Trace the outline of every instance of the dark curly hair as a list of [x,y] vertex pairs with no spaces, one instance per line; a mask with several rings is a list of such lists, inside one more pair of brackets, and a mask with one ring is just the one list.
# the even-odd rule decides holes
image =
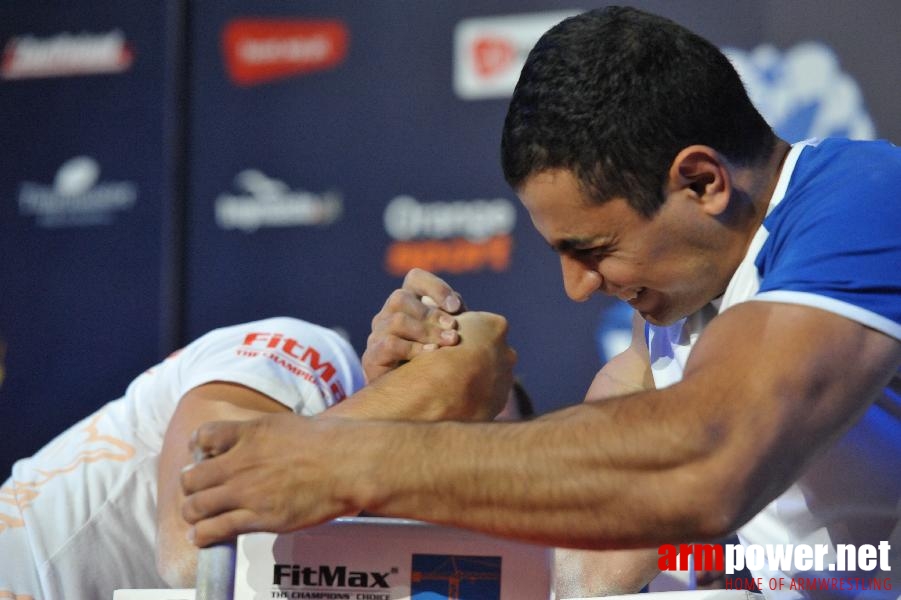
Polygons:
[[750,101],[742,82],[731,63],[716,46],[672,21],[628,7],[608,7],[567,18],[544,34],[527,57],[507,112],[501,142],[501,160],[506,181],[518,190],[532,174],[553,168],[571,169],[592,201],[599,203],[620,196],[645,217],[653,215],[663,202],[662,189],[671,163],[680,150],[695,143],[710,146],[738,165],[754,164],[769,156],[776,141],[775,134]]

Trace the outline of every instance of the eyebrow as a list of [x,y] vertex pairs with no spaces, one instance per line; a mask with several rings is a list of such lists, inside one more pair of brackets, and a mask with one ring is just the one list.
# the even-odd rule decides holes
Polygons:
[[601,246],[610,244],[612,240],[612,236],[599,236],[591,238],[569,238],[558,241],[554,243],[549,243],[549,246],[558,253],[564,253],[576,251],[591,247]]

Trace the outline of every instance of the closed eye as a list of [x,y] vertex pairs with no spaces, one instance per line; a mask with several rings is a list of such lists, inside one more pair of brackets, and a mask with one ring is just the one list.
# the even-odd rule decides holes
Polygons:
[[587,260],[597,260],[612,253],[614,249],[612,241],[605,237],[602,242],[599,238],[582,240],[574,239],[563,240],[551,245],[551,246],[557,253],[569,256],[573,259],[582,261]]
[[574,258],[581,260],[588,259],[599,259],[609,254],[611,249],[607,246],[596,246],[598,247],[584,248],[573,248],[569,250],[570,255]]

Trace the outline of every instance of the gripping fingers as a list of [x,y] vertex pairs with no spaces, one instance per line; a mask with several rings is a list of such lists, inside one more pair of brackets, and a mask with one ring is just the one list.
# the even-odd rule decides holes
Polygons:
[[225,481],[226,476],[217,459],[210,458],[190,464],[183,468],[180,475],[180,484],[183,492],[186,497],[220,485]]
[[201,491],[221,485],[226,478],[223,463],[227,457],[220,456],[237,443],[242,422],[211,422],[203,424],[195,430],[190,439],[189,446],[195,458],[195,462],[186,466],[180,474],[180,482],[182,490],[186,497]]
[[411,292],[425,301],[425,296],[429,298],[435,306],[450,313],[455,314],[465,309],[460,295],[454,291],[452,287],[435,275],[422,269],[414,268],[407,273],[402,286],[404,290]]
[[402,290],[397,290],[391,295],[383,308],[372,320],[372,331],[367,341],[366,361],[371,364],[387,366],[411,359],[421,351],[423,345],[434,344],[434,347],[454,344],[459,340],[455,330],[457,326],[456,318],[439,309],[428,307],[417,298]]
[[188,533],[192,542],[199,547],[205,547],[218,542],[233,540],[240,534],[264,531],[268,529],[255,512],[244,509],[235,509],[195,522]]
[[[189,523],[194,524],[200,521],[237,508],[239,502],[233,490],[221,485],[211,487],[202,487],[191,493],[186,493],[186,497],[182,505],[182,517]],[[193,470],[183,474],[182,482],[185,475],[189,475]]]

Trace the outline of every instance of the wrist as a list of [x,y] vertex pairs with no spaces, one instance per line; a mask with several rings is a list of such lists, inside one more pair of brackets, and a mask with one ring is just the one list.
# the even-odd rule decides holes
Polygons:
[[361,420],[335,419],[334,423],[340,433],[333,447],[343,447],[344,451],[335,455],[338,460],[338,464],[333,464],[332,473],[329,478],[333,483],[332,493],[335,500],[345,508],[345,514],[351,515],[366,511],[372,512],[385,503],[386,473],[392,469],[390,443],[393,428],[390,423]]

